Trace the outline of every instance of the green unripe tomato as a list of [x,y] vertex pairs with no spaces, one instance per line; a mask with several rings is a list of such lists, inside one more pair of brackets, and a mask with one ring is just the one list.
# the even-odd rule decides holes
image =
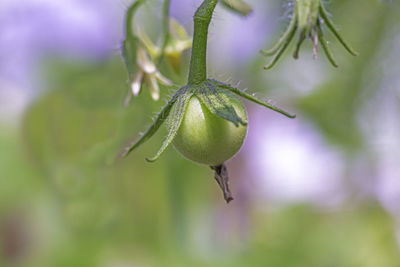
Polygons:
[[[186,112],[176,136],[173,142],[174,147],[185,157],[195,162],[212,166],[220,165],[235,155],[241,147],[247,134],[247,126],[240,125],[236,126],[231,122],[213,114],[202,104],[196,96],[193,96],[188,103]],[[237,97],[229,95],[230,103],[233,107],[240,118],[247,122],[247,115],[245,107]]]

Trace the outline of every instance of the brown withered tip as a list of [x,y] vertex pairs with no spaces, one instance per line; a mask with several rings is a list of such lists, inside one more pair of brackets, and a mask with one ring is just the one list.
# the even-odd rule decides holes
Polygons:
[[230,193],[229,182],[229,178],[226,166],[224,165],[226,164],[220,164],[222,165],[215,166],[211,166],[209,167],[215,171],[215,173],[214,177],[222,191],[224,196],[225,201],[228,203],[234,199],[231,192]]

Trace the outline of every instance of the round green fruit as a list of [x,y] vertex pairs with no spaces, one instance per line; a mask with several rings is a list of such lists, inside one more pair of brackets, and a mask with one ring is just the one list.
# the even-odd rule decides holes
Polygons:
[[[195,162],[212,166],[217,166],[223,163],[235,155],[241,147],[247,134],[247,126],[240,125],[236,126],[231,122],[213,114],[202,104],[196,96],[193,96],[189,102],[183,119],[173,143],[174,147],[185,157]],[[230,104],[232,105],[238,115],[243,121],[247,122],[247,115],[245,107],[237,97],[229,95]]]

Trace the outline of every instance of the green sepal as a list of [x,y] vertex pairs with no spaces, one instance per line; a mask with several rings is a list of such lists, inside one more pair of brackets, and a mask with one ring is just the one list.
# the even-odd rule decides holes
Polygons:
[[[359,54],[351,48],[344,40],[335,27],[333,23],[329,18],[326,10],[321,0],[295,0],[295,9],[293,15],[293,17],[286,30],[280,38],[271,49],[259,51],[264,55],[269,56],[274,56],[268,64],[264,66],[264,69],[271,69],[279,59],[287,48],[294,36],[298,28],[299,34],[293,54],[294,59],[298,59],[301,46],[306,38],[313,38],[317,36],[328,59],[334,67],[338,66],[328,46],[323,34],[321,23],[325,22],[326,25],[349,53],[355,56]],[[317,42],[314,43],[314,49],[317,45]]]
[[195,94],[199,99],[202,104],[213,114],[229,121],[233,123],[237,128],[239,124],[243,125],[247,125],[247,121],[242,120],[238,115],[235,110],[233,106],[229,102],[229,100],[224,89],[219,87],[219,82],[212,80],[207,80],[201,84],[196,86],[196,90]]
[[319,42],[320,42],[325,53],[328,59],[334,67],[338,67],[338,65],[335,60],[332,53],[331,52],[328,46],[328,44],[325,38],[324,37],[321,26],[319,20],[317,23],[317,31]]
[[341,36],[331,20],[330,20],[324,7],[322,3],[321,3],[319,7],[319,12],[321,16],[321,17],[327,26],[332,32],[339,41],[344,47],[351,55],[356,56],[359,54],[351,48],[344,40],[342,36]]
[[318,19],[319,15],[319,8],[322,3],[321,4],[321,0],[311,0],[311,7],[309,17],[310,24],[309,25],[308,33],[311,33],[311,31]]
[[253,9],[249,4],[241,0],[222,0],[220,3],[225,7],[237,14],[238,14],[245,17],[252,13]]
[[272,68],[276,63],[282,55],[287,48],[294,36],[296,32],[297,28],[297,23],[296,14],[295,17],[292,19],[294,23],[292,28],[290,24],[288,34],[286,37],[286,38],[282,44],[280,49],[274,57],[270,62],[270,63],[264,66],[264,69],[267,70]]
[[294,59],[298,59],[299,57],[299,52],[302,44],[306,38],[306,34],[304,30],[302,31],[300,31],[298,41],[297,41],[295,49],[293,53],[293,57]]
[[192,90],[187,90],[187,89],[179,94],[178,98],[173,106],[171,116],[168,122],[169,122],[168,133],[161,147],[153,158],[145,158],[149,162],[153,162],[157,160],[170,144],[171,144],[177,133],[181,124],[186,111],[187,105],[193,95]]
[[154,135],[164,121],[165,121],[169,114],[174,104],[178,99],[179,95],[183,93],[181,92],[187,88],[183,87],[177,91],[171,99],[163,108],[159,114],[157,116],[153,123],[141,137],[136,141],[135,141],[124,149],[124,150],[121,154],[122,157],[125,157],[132,151],[142,144]]
[[262,101],[238,89],[226,84],[220,83],[220,87],[227,89],[236,94],[247,99],[248,100],[268,108],[282,114],[283,115],[290,118],[294,118],[297,116],[289,113],[280,108],[268,103]]
[[300,48],[305,39],[310,36],[313,29],[314,28],[318,18],[319,8],[320,4],[320,0],[296,0],[295,12],[298,18],[299,36],[293,56],[295,59],[299,59],[299,54]]
[[320,0],[296,0],[295,11],[298,17],[298,24],[300,31],[301,32],[306,36],[308,36],[311,32],[316,22],[318,15],[320,3]]
[[280,49],[280,48],[286,44],[290,43],[291,39],[292,39],[297,27],[297,15],[295,12],[286,30],[282,35],[278,41],[276,42],[272,48],[264,50],[262,50],[259,52],[266,56],[270,56],[276,54]]

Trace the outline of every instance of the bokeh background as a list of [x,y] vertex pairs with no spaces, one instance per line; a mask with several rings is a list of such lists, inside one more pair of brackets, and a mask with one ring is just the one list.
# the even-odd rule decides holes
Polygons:
[[[290,14],[290,2],[275,0],[248,0],[255,10],[248,18],[242,18],[218,6],[209,32],[209,76],[246,88],[262,99],[270,99],[298,116],[294,121],[246,101],[249,114],[249,132],[242,151],[228,163],[234,200],[228,206],[224,201],[210,169],[187,161],[171,148],[155,163],[146,163],[144,158],[155,153],[166,133],[165,129],[125,159],[115,159],[121,148],[146,128],[165,101],[153,102],[147,89],[126,108],[122,104],[128,91],[127,74],[120,56],[120,46],[123,39],[123,15],[130,2],[121,0],[1,0],[0,9],[0,266],[89,266],[112,267],[148,266],[298,266],[385,267],[400,266],[400,100],[400,5],[398,1],[358,0],[338,0],[325,3],[346,40],[360,53],[358,57],[350,56],[329,32],[327,38],[339,64],[339,69],[333,68],[322,53],[313,61],[311,41],[302,47],[300,60],[295,61],[288,51],[273,70],[265,71],[261,67],[269,61],[257,52],[272,45],[287,24]],[[149,0],[140,10],[137,20],[155,41],[161,29],[161,1]],[[192,16],[200,0],[172,0],[171,14],[192,33]],[[164,65],[160,71],[182,86],[185,82],[189,53],[185,53],[180,75],[175,75]],[[166,99],[172,90],[162,87],[162,98]]]

